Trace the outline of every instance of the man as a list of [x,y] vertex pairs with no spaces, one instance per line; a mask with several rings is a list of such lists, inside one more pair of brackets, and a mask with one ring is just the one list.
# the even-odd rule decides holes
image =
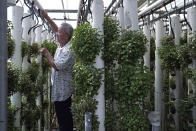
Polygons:
[[56,33],[57,39],[60,45],[57,49],[54,57],[54,59],[46,48],[41,48],[40,51],[48,60],[52,68],[52,72],[51,81],[53,86],[52,90],[52,94],[51,98],[54,103],[55,107],[56,114],[58,121],[60,131],[73,131],[73,120],[71,110],[71,96],[74,89],[74,87],[72,83],[71,82],[72,78],[72,74],[74,62],[74,54],[70,49],[71,45],[70,42],[69,42],[72,36],[73,30],[72,26],[66,23],[62,23],[60,27],[58,28],[56,24],[52,21],[48,15],[44,10],[40,10],[40,14],[44,16],[44,18],[48,21],[52,28]]

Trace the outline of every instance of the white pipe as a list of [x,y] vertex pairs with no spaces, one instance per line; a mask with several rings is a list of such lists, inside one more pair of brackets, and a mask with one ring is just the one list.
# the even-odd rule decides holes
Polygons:
[[[31,19],[32,18],[28,17],[24,19],[23,20],[22,24],[23,30],[22,38],[24,41],[25,42],[28,44],[30,44],[30,35],[28,35],[28,30],[30,29],[31,25]],[[29,65],[29,63],[27,61],[27,57],[26,55],[23,59],[23,61],[22,66],[24,71],[27,70],[27,69]],[[30,15],[26,13],[25,12],[24,16]]]
[[[15,49],[14,54],[12,60],[18,67],[21,67],[22,62],[21,53],[21,49],[22,27],[21,19],[23,15],[23,8],[19,6],[15,6],[13,7],[12,8],[12,20],[14,28],[11,33],[12,33],[13,38],[15,42]],[[18,92],[12,96],[11,97],[11,101],[12,105],[16,106],[17,108],[21,108],[21,94]],[[14,123],[15,127],[19,128],[20,126],[20,110],[16,112],[15,119]]]
[[[103,35],[103,30],[104,14],[104,7],[103,0],[94,0],[92,4],[92,9],[93,23],[93,27],[98,29],[99,31],[100,29],[100,34]],[[98,121],[100,122],[99,127],[99,131],[105,131],[104,120],[105,122],[105,105],[104,88],[104,84],[102,81],[101,86],[98,91],[98,95],[95,96],[95,97],[98,102],[97,109],[95,113],[98,115]],[[102,53],[101,51],[100,53],[96,58],[96,62],[94,66],[97,68],[104,68],[104,61],[101,59]],[[103,74],[102,80],[104,80],[104,76]]]
[[45,31],[41,33],[42,42],[43,44],[43,41],[47,39],[47,31]]
[[118,10],[117,18],[118,18],[119,23],[121,27],[121,30],[124,30],[125,29],[124,18],[124,7],[119,7]]
[[139,12],[138,16],[140,17],[141,16],[145,13],[160,5],[166,1],[164,0],[159,0],[157,1],[143,10],[140,12]]
[[[176,113],[174,115],[175,124],[176,128],[176,130],[181,131],[182,129],[182,124],[181,122],[179,113],[177,112],[179,105],[179,99],[181,99],[181,95],[183,87],[181,86],[183,85],[182,80],[183,82],[182,74],[179,69],[176,69],[176,73],[175,77],[176,83],[176,89],[174,89],[174,95],[176,99],[174,105],[175,103]],[[180,17],[178,16],[173,16],[171,20],[172,24],[171,22],[171,25],[174,31],[175,39],[175,44],[176,46],[180,44],[179,41],[180,43],[181,30],[180,21]]]
[[[32,45],[35,41],[35,33],[32,29],[30,33],[31,37],[30,36],[31,40],[31,43]],[[36,24],[35,20],[31,20],[31,27],[32,27]]]
[[[155,111],[159,112],[161,115],[163,111],[162,108],[163,101],[162,100],[163,96],[161,95],[163,95],[162,88],[162,71],[159,57],[158,56],[158,49],[161,45],[161,42],[160,41],[165,34],[164,29],[164,25],[162,21],[157,21],[156,24],[156,38],[155,45],[156,43],[155,58]],[[162,121],[162,116],[161,119]]]
[[124,11],[125,25],[125,29],[138,30],[139,30],[138,14],[138,5],[136,0],[124,0],[123,3],[124,7]]
[[147,51],[145,52],[144,59],[144,66],[148,67],[150,70],[150,29],[148,25],[145,25],[143,29],[143,31],[148,41],[146,45],[146,47]]

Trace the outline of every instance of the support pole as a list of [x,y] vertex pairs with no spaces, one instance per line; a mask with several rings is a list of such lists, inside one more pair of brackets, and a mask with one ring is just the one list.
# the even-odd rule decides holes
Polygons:
[[[21,19],[23,15],[23,7],[18,6],[14,6],[13,8],[12,6],[12,20],[14,28],[12,31],[12,35],[15,42],[15,49],[14,54],[12,58],[12,61],[17,65],[15,66],[21,67],[22,63],[21,52],[21,48],[22,32],[22,26]],[[12,105],[13,105],[18,108],[21,108],[21,96],[20,92],[18,92],[12,96],[11,97],[11,101]],[[15,127],[20,128],[20,110],[16,112],[15,119],[14,123]]]
[[7,41],[7,22],[7,15],[6,0],[2,0],[0,3],[0,37],[0,127],[1,131],[7,131],[7,86],[8,88],[7,81],[7,57],[8,52]]
[[[196,21],[196,7],[192,7],[187,10],[188,16],[188,20],[192,28],[192,32],[193,34],[196,33],[196,23],[195,25]],[[189,81],[190,84],[188,85],[192,86],[189,88],[192,88],[193,92],[194,96],[195,95],[194,97],[196,97],[196,85],[194,85],[192,81]],[[192,109],[192,113],[193,121],[195,121],[196,123],[196,105],[194,105]],[[196,69],[196,59],[193,59],[193,64],[192,62],[191,67],[192,69]],[[192,131],[196,131],[196,127],[194,125],[192,128]]]
[[[174,114],[174,118],[175,122],[176,130],[181,131],[182,131],[183,127],[182,129],[182,123],[180,117],[180,115],[177,110],[178,110],[180,100],[182,96],[183,83],[183,79],[181,71],[178,69],[176,69],[176,73],[175,77],[176,83],[176,89],[174,89],[175,102],[174,104],[176,109],[176,113]],[[171,25],[174,30],[175,40],[175,44],[176,46],[180,44],[179,42],[180,42],[181,31],[180,18],[179,16],[173,16],[171,22],[172,20],[172,24]]]
[[137,30],[139,29],[138,16],[138,5],[136,0],[123,0],[124,10],[125,25],[125,29]]
[[[155,111],[159,112],[161,116],[161,119],[159,120],[162,120],[162,107],[163,103],[162,98],[163,98],[162,94],[163,96],[162,87],[162,71],[159,57],[158,56],[158,49],[161,45],[160,39],[161,41],[161,39],[164,35],[164,25],[162,21],[157,21],[156,24],[156,38],[155,45],[156,43],[155,58]],[[156,129],[160,129],[155,131],[161,131],[161,126],[159,128],[157,127]],[[161,121],[160,123],[162,123]]]
[[[93,23],[93,27],[99,29],[102,36],[103,34],[103,30],[104,14],[104,7],[103,0],[94,0],[92,4],[92,9]],[[98,102],[98,104],[97,108],[96,113],[98,116],[98,121],[100,122],[99,127],[99,131],[105,131],[104,121],[105,119],[105,105],[104,88],[104,84],[103,82],[104,78],[104,74],[102,77],[102,81],[101,86],[98,91],[98,95],[96,96],[95,97]],[[96,58],[96,62],[94,66],[97,68],[104,68],[104,61],[101,59],[102,53],[101,51],[98,56]]]

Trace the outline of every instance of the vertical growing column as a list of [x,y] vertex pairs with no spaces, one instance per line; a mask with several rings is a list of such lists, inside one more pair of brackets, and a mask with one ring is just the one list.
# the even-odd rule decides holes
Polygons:
[[125,25],[125,29],[137,30],[139,29],[138,20],[138,5],[136,0],[123,0],[124,10]]
[[[196,7],[192,7],[187,10],[188,16],[188,20],[192,28],[192,33],[195,34],[196,32],[196,23],[195,25],[196,21]],[[196,105],[194,105],[192,109],[192,112],[193,122],[196,122]],[[189,83],[191,89],[193,90],[194,97],[196,97],[196,85],[194,85],[192,81],[189,81],[190,85]],[[193,59],[193,64],[192,62],[191,67],[192,69],[196,69],[196,59]],[[192,129],[192,131],[196,131],[196,127],[193,126]]]
[[[21,19],[23,15],[23,8],[19,6],[14,6],[12,9],[12,20],[14,28],[12,31],[12,35],[15,42],[15,49],[14,54],[12,58],[12,60],[19,68],[22,65],[21,50],[22,31],[22,26]],[[20,108],[21,108],[21,94],[18,92],[12,96],[11,97],[11,102],[15,107]],[[15,127],[19,128],[20,126],[20,110],[16,112],[14,126],[15,124]]]
[[[22,38],[24,41],[25,42],[28,44],[30,44],[30,35],[28,33],[29,28],[30,30],[31,24],[31,19],[32,18],[28,17],[24,19],[23,18],[22,25],[23,30],[22,37]],[[23,59],[22,63],[22,67],[24,72],[28,69],[29,64],[27,60],[28,55],[27,57],[26,55]],[[23,122],[22,125],[23,123],[22,127],[22,131],[26,130],[25,129],[25,126]],[[24,16],[30,15],[28,13],[24,13]]]
[[119,6],[118,11],[117,17],[120,25],[123,31],[124,28],[125,30],[124,17],[124,7],[120,7]]
[[[24,41],[25,42],[28,44],[30,44],[30,35],[28,33],[29,28],[30,30],[31,24],[31,19],[32,18],[28,17],[24,19],[23,18],[22,27],[23,29],[22,38]],[[29,64],[27,60],[27,56],[26,55],[23,59],[22,68],[23,66],[24,71],[27,69]],[[24,13],[24,16],[30,15],[28,13]]]
[[[181,96],[183,85],[183,80],[181,71],[178,69],[176,69],[175,79],[176,81],[176,88],[174,89],[175,103],[174,103],[176,110],[176,114],[175,112],[174,117],[176,128],[176,130],[180,131],[182,130],[182,126],[180,118],[180,116],[177,110],[178,110],[180,100],[179,102],[180,98],[181,100],[182,94]],[[181,29],[180,22],[180,18],[179,16],[175,16],[173,17],[172,18],[172,23],[171,25],[174,31],[175,39],[175,45],[179,45],[180,43]]]
[[[162,21],[157,21],[156,24],[156,38],[155,45],[156,43],[155,58],[155,111],[159,112],[161,116],[162,116],[163,112],[162,114],[162,106],[163,104],[162,97],[163,99],[162,92],[163,94],[162,89],[162,71],[159,57],[158,56],[158,49],[161,45],[160,39],[161,41],[161,39],[164,35],[164,25]],[[162,121],[160,122],[162,125]],[[162,117],[161,118],[160,120],[162,120]]]
[[[35,31],[35,35],[36,33],[35,38],[35,42],[39,44],[41,47],[42,39],[41,38],[42,26],[40,26],[36,28]],[[37,58],[37,62],[40,63],[40,68],[39,69],[40,71],[39,76],[40,76],[44,75],[42,74],[42,70],[41,61],[42,57],[40,54]],[[36,103],[38,106],[41,106],[41,96],[40,94],[37,98]],[[38,121],[38,131],[41,131],[41,117]]]
[[[103,34],[103,30],[104,14],[104,9],[103,0],[94,0],[92,4],[92,9],[93,23],[93,27],[99,29],[102,36]],[[102,82],[101,86],[98,91],[98,95],[96,96],[95,97],[98,102],[98,104],[97,108],[96,113],[98,116],[98,121],[100,122],[99,127],[99,131],[105,131],[104,121],[105,119],[105,105],[104,88],[104,83]],[[102,52],[100,52],[99,56],[96,57],[96,61],[95,66],[97,68],[104,68],[104,62],[101,58]],[[102,77],[102,80],[104,80],[104,74]]]

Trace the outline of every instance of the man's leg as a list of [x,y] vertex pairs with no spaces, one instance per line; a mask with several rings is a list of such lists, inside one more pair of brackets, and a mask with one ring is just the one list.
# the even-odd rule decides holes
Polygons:
[[66,100],[64,101],[58,101],[54,102],[55,106],[56,113],[59,125],[60,131],[73,131],[73,120],[71,110],[71,106],[72,100],[71,102],[71,97]]

